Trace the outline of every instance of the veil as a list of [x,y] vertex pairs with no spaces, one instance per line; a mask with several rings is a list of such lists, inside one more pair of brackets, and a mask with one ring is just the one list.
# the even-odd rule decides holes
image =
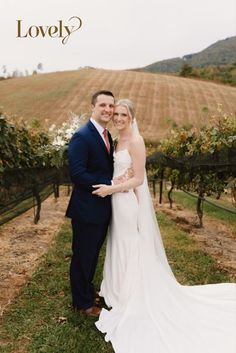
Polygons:
[[[141,235],[142,250],[146,252],[146,257],[151,258],[155,257],[156,259],[175,280],[175,277],[169,264],[164,247],[158,223],[157,224],[156,216],[150,193],[148,185],[146,170],[145,169],[144,183],[137,188],[139,201],[138,224],[138,228]],[[137,122],[134,117],[132,124],[132,131],[136,134],[140,135]]]

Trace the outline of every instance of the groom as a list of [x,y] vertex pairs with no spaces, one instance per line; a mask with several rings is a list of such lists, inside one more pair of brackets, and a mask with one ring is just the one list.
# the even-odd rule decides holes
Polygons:
[[90,119],[86,125],[85,125],[74,134],[70,142],[68,151],[70,175],[74,186],[66,213],[67,217],[71,218],[73,235],[72,248],[73,252],[70,269],[70,277],[72,296],[72,302],[74,309],[90,316],[99,316],[101,309],[94,305],[94,290],[92,282],[96,268],[99,252],[104,241],[107,231],[111,215],[111,197],[100,198],[92,194],[93,189],[91,185],[100,184],[111,184],[113,169],[113,145],[111,135],[105,128],[113,116],[114,104],[114,97],[111,91],[100,90],[94,94],[91,101],[92,107],[92,114]]

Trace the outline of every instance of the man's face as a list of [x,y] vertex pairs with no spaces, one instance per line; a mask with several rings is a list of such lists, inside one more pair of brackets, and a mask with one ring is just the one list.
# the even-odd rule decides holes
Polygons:
[[106,126],[111,119],[113,115],[114,109],[114,99],[112,96],[108,96],[102,94],[97,97],[95,105],[92,105],[92,118],[98,122],[101,126],[106,127]]

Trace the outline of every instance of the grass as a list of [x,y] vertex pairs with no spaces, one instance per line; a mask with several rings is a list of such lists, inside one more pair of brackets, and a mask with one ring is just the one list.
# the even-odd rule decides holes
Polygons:
[[[0,350],[1,353],[15,352],[48,353],[63,353],[74,352],[79,353],[112,352],[111,346],[105,343],[102,336],[98,332],[95,327],[93,318],[85,318],[73,313],[70,307],[70,291],[68,277],[68,270],[70,259],[70,227],[67,223],[62,228],[58,235],[55,243],[43,260],[41,265],[13,304],[10,311],[3,319],[1,339],[2,346]],[[102,261],[100,261],[95,282],[97,286],[101,278],[101,271]]]
[[[70,291],[68,277],[68,271],[71,251],[70,249],[71,235],[69,223],[65,223],[48,253],[42,260],[41,265],[13,303],[9,312],[5,314],[2,321],[1,336],[0,341],[1,345],[0,352],[5,353],[93,353],[101,352],[108,353],[113,353],[111,345],[105,342],[102,335],[96,329],[94,323],[96,319],[83,317],[73,312],[70,307]],[[179,281],[184,284],[213,283],[230,281],[230,275],[217,267],[213,259],[198,248],[197,244],[191,239],[163,214],[159,213],[158,218],[170,263]],[[95,278],[95,287],[98,288],[101,280],[105,250],[105,246],[101,252]]]
[[[204,214],[208,215],[217,219],[225,221],[231,224],[235,224],[236,222],[236,215],[230,213],[221,209],[219,209],[211,205],[204,202],[203,210]],[[173,200],[178,203],[182,205],[185,208],[190,209],[196,211],[196,199],[181,191],[174,191],[173,194]],[[220,205],[220,206],[224,206],[233,209],[232,205],[228,202],[220,200],[216,200],[211,198],[206,198],[210,201]],[[204,223],[204,218],[203,221]]]
[[196,241],[190,238],[187,233],[179,229],[177,225],[161,212],[158,212],[158,221],[160,225],[161,231],[167,255],[173,271],[176,277],[181,284],[191,285],[213,283],[229,282],[231,276],[225,271],[219,268],[213,258],[202,250],[201,250]]
[[226,113],[236,111],[236,88],[214,83],[162,74],[156,74],[123,70],[79,69],[81,70],[48,73],[0,81],[0,110],[10,115],[15,115],[29,121],[36,117],[46,127],[54,123],[60,125],[67,120],[69,113],[81,114],[90,112],[90,101],[92,94],[102,87],[112,91],[117,98],[127,97],[134,101],[136,108],[136,114],[140,130],[145,139],[154,142],[160,141],[160,138],[165,137],[173,126],[192,125],[198,127],[207,122],[216,112],[217,105],[221,103]]

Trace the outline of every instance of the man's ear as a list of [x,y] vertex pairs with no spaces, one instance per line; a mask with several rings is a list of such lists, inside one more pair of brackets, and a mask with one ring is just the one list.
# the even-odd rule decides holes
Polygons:
[[95,106],[92,104],[91,103],[90,107],[92,111],[94,110]]

